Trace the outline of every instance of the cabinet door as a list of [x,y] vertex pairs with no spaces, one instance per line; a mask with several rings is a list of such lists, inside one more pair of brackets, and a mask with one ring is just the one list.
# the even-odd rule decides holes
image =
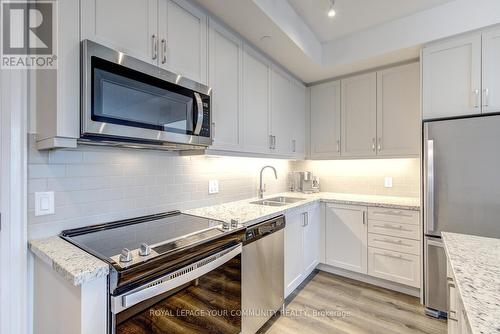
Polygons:
[[149,63],[157,64],[158,58],[158,43],[157,20],[158,4],[157,0],[86,0],[81,2],[81,31],[82,39],[89,39],[125,53]]
[[304,248],[303,253],[304,263],[303,268],[304,278],[308,276],[315,268],[319,262],[320,258],[321,237],[320,224],[320,205],[314,205],[309,208],[305,213],[304,240]]
[[312,158],[328,158],[340,156],[341,126],[341,89],[340,81],[335,81],[322,84],[311,87],[310,105],[311,107],[311,127],[310,125],[311,155]]
[[400,253],[395,251],[385,250],[369,247],[368,250],[368,274],[372,276],[418,288],[420,287],[420,257],[416,255]]
[[366,208],[357,206],[335,206],[328,204],[326,205],[325,248],[325,262],[329,265],[360,273],[367,274],[367,237],[366,214]]
[[298,82],[292,82],[292,91],[289,98],[291,99],[292,103],[291,107],[293,112],[292,133],[292,151],[294,156],[301,159],[305,158],[306,148],[306,87]]
[[284,255],[285,259],[284,263],[285,273],[285,298],[302,282],[303,264],[303,232],[304,216],[302,212],[298,213],[293,213],[286,216],[285,239],[285,253]]
[[376,73],[370,73],[368,74],[352,77],[341,81],[341,130],[342,138],[341,142],[342,154],[349,157],[367,157],[376,155]]
[[474,36],[457,39],[428,47],[423,50],[423,119],[428,119],[477,114],[481,113],[481,77],[481,35]]
[[244,114],[244,143],[245,151],[255,153],[270,153],[269,120],[269,83],[270,79],[269,66],[262,56],[249,47],[245,45],[244,49],[243,68],[243,94],[244,98],[243,102]]
[[377,155],[386,156],[398,156],[419,155],[420,141],[420,70],[419,63],[400,66],[377,72]]
[[243,144],[242,125],[243,127],[242,97],[242,44],[240,40],[216,22],[211,20],[210,25],[209,48],[210,59],[209,74],[209,82],[212,89],[213,132],[214,140],[212,148],[222,150],[232,150],[241,151]]
[[159,47],[159,62],[161,67],[203,84],[207,84],[207,18],[204,13],[185,0],[160,0],[159,23],[160,44]]
[[292,104],[291,97],[292,93],[291,78],[290,78],[279,70],[274,67],[271,72],[271,133],[274,137],[273,153],[280,155],[284,155],[288,156],[292,155],[292,137],[294,116],[292,110]]
[[483,82],[482,86],[483,92],[483,96],[482,103],[483,101],[482,113],[500,112],[500,28],[486,33],[482,37],[482,45],[483,49],[482,56],[482,78]]

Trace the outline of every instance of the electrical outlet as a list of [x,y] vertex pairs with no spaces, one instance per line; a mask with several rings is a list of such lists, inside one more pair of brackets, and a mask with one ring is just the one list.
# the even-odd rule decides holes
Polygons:
[[393,178],[391,177],[385,177],[384,180],[384,186],[387,188],[392,188],[393,186]]
[[55,213],[54,204],[54,192],[35,192],[35,216],[40,216],[53,214]]
[[215,194],[219,192],[219,184],[218,180],[209,180],[209,184],[208,189],[209,194]]

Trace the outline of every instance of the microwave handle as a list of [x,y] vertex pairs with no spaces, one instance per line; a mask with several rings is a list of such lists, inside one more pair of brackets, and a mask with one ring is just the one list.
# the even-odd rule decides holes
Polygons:
[[196,122],[194,130],[194,135],[199,135],[202,127],[204,115],[203,110],[203,105],[201,97],[199,93],[195,92],[194,91],[195,100],[196,98],[197,109],[197,113]]

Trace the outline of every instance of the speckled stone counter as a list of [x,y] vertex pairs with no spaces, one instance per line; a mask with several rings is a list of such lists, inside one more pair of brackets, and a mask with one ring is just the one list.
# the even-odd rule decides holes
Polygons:
[[[420,210],[419,198],[412,198],[383,196],[365,195],[326,193],[306,194],[289,192],[280,194],[268,195],[266,197],[284,196],[304,198],[296,203],[278,207],[265,206],[249,203],[258,199],[257,198],[183,211],[186,213],[219,220],[229,221],[236,218],[243,224],[249,226],[262,220],[267,219],[305,205],[309,205],[321,201],[335,203],[393,208],[397,209]],[[58,273],[75,285],[79,285],[108,274],[109,268],[107,264],[62,239],[57,236],[49,238],[29,241],[29,247],[33,253],[51,266]]]
[[448,259],[451,265],[455,279],[456,286],[459,292],[470,328],[473,334],[496,334],[500,333],[500,239],[489,238],[460,234],[443,232],[442,234]]
[[364,195],[321,192],[323,193],[307,194],[291,192],[283,193],[266,196],[266,198],[280,196],[285,196],[305,199],[295,203],[277,207],[267,206],[254,204],[250,203],[259,199],[255,198],[206,207],[193,209],[184,211],[186,213],[218,220],[229,221],[232,219],[237,219],[243,224],[249,226],[265,219],[284,213],[289,210],[321,201],[331,203],[351,205],[356,205],[391,208],[395,209],[420,210],[420,199],[411,197],[380,196],[374,195]]
[[29,247],[32,252],[43,261],[50,265],[54,270],[74,285],[78,286],[94,279],[107,276],[109,272],[109,266],[104,262],[91,255],[57,236],[47,238],[38,240],[33,240],[29,241]]

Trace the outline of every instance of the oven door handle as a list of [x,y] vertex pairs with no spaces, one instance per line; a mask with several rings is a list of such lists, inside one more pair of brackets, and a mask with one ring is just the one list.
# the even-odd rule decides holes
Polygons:
[[224,250],[164,276],[143,286],[121,295],[111,297],[111,313],[116,314],[134,305],[151,298],[169,291],[198,278],[213,270],[227,262],[242,252],[242,245],[238,244],[237,246]]
[[203,107],[203,103],[200,94],[196,92],[192,93],[194,94],[196,100],[197,108],[197,117],[196,124],[194,130],[194,135],[199,135],[202,127],[204,116]]

